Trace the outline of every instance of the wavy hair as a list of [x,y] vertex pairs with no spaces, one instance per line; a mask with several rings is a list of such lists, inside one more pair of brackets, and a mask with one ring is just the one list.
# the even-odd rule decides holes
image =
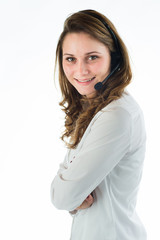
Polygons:
[[[128,53],[125,45],[119,35],[116,29],[110,20],[102,14],[96,11],[92,10],[83,10],[85,11],[80,11],[69,16],[64,23],[64,28],[59,38],[56,51],[56,55],[55,68],[56,68],[58,62],[58,67],[59,83],[62,95],[62,100],[59,104],[62,108],[65,114],[65,123],[64,125],[65,129],[62,134],[61,139],[65,142],[68,147],[72,149],[76,147],[80,141],[86,129],[90,122],[97,112],[113,101],[119,99],[122,95],[126,86],[130,83],[132,76]],[[97,15],[101,17],[109,26],[112,30],[118,40],[119,45],[121,54],[121,61],[119,69],[108,79],[104,87],[97,92],[95,97],[88,99],[84,96],[80,95],[67,79],[64,72],[62,64],[62,57],[63,53],[62,51],[63,43],[65,36],[69,33],[77,33],[82,32],[86,33],[90,35],[101,42],[108,47],[111,53],[115,52],[116,50],[113,39],[109,31],[99,19],[87,13],[92,13]],[[66,142],[66,138],[68,139]]]

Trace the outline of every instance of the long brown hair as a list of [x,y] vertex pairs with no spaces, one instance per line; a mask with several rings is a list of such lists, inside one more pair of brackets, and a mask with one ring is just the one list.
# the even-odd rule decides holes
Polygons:
[[[59,77],[59,81],[60,87],[62,94],[62,100],[59,104],[62,108],[65,113],[65,130],[61,137],[62,140],[66,142],[67,146],[70,148],[75,148],[80,141],[86,129],[90,122],[97,112],[113,101],[116,100],[122,96],[125,87],[130,83],[132,76],[128,53],[125,45],[119,35],[116,29],[109,19],[100,13],[96,11],[92,10],[84,10],[73,14],[67,18],[64,24],[64,28],[61,34],[57,45],[56,54],[56,63],[58,62]],[[63,42],[65,37],[68,33],[83,32],[87,33],[104,44],[109,48],[110,52],[114,52],[116,51],[114,42],[113,38],[108,30],[101,21],[97,18],[87,14],[88,12],[93,13],[102,18],[109,26],[112,30],[118,40],[119,45],[121,54],[121,62],[119,70],[114,73],[108,80],[105,87],[98,91],[97,92],[96,96],[88,101],[85,97],[80,95],[77,90],[73,87],[67,79],[64,72],[62,64],[62,50]],[[65,137],[69,139],[68,141],[65,141]],[[83,107],[87,104],[87,108]]]

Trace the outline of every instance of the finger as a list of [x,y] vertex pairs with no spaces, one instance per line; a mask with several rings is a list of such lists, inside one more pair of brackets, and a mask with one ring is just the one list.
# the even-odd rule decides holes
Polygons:
[[76,209],[76,210],[88,208],[89,207],[93,204],[94,200],[93,196],[91,194],[89,195],[88,196],[81,205],[77,208]]
[[93,198],[91,194],[86,198],[87,203],[88,202],[93,202]]

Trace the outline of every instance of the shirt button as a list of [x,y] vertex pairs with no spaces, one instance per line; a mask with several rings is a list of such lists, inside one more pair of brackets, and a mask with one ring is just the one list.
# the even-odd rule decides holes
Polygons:
[[73,156],[73,159],[69,162],[72,163],[72,160],[75,159],[75,156]]

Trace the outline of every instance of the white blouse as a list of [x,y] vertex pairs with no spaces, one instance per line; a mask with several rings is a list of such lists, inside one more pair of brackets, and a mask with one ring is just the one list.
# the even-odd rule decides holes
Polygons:
[[[147,240],[146,232],[142,224],[135,211],[137,195],[142,173],[145,150],[146,136],[143,115],[141,109],[129,93],[124,93],[120,99],[112,102],[96,114],[90,123],[76,149],[69,150],[64,160],[60,165],[60,168],[51,185],[51,200],[56,208],[69,211],[73,217],[71,236],[70,240]],[[74,211],[87,197],[92,192],[94,197],[94,202],[91,207],[83,210]]]

